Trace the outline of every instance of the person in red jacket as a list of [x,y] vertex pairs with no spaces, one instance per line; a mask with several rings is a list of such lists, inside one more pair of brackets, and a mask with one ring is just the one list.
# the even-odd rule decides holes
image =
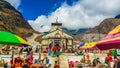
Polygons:
[[110,64],[114,61],[113,60],[112,56],[110,52],[107,53],[106,61],[109,66],[112,67],[112,64]]
[[52,54],[56,55],[56,53],[58,50],[58,49],[57,45],[54,45],[53,47],[53,51],[54,53]]
[[55,51],[55,53],[58,49],[58,48],[55,44],[53,47],[53,51]]

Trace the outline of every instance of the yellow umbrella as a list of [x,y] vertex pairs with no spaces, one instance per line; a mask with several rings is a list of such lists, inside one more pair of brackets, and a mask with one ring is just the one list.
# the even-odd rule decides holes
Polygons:
[[87,42],[84,46],[80,47],[86,49],[88,48],[91,48],[95,46],[97,42],[90,42],[88,44]]
[[113,30],[108,33],[109,34],[115,34],[120,32],[120,25],[116,26]]

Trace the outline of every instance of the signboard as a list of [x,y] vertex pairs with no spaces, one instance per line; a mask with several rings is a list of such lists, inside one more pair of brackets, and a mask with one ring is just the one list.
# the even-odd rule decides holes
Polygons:
[[117,49],[116,51],[118,56],[120,56],[120,49]]

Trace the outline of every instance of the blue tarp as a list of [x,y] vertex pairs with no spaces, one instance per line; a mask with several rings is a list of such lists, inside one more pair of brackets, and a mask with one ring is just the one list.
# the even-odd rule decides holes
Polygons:
[[79,47],[80,47],[84,46],[85,42],[84,42],[80,44]]

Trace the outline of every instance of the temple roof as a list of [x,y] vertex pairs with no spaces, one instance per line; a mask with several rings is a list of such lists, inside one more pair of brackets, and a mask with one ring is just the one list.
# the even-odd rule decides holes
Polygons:
[[50,32],[46,34],[42,37],[43,39],[48,38],[64,38],[69,39],[73,39],[73,37],[67,34],[61,30],[57,29],[57,30]]

